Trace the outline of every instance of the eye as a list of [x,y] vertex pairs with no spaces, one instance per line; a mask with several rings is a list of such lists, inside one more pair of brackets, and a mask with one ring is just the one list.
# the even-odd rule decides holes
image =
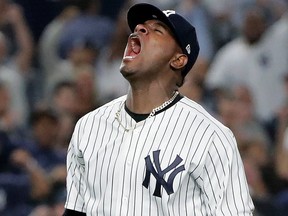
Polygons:
[[153,30],[162,34],[163,32],[161,29],[157,28],[156,28]]
[[153,30],[156,32],[163,34],[164,34],[165,30],[162,26],[156,25],[158,26],[154,26]]
[[165,28],[161,22],[159,21],[156,21],[152,22],[147,22],[148,27],[149,25],[150,30],[151,30],[159,34],[164,34],[166,29]]

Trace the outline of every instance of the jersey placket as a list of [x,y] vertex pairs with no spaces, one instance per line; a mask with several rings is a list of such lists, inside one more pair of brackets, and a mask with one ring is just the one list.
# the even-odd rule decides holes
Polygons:
[[133,164],[132,163],[133,159],[137,146],[137,142],[138,138],[143,122],[136,123],[127,112],[123,110],[121,114],[121,118],[124,124],[128,126],[126,131],[123,127],[124,133],[124,138],[120,148],[121,148],[119,158],[117,164],[118,169],[120,175],[115,177],[120,179],[114,179],[119,181],[119,187],[117,188],[118,194],[117,200],[118,206],[117,204],[117,209],[115,212],[117,215],[122,216],[128,215],[128,207],[130,202],[133,201],[128,198],[131,197],[131,185],[132,181],[131,178],[134,179],[132,168]]

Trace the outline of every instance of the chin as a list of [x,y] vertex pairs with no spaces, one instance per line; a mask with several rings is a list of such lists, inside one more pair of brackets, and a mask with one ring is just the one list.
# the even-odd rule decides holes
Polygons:
[[136,73],[135,70],[127,70],[127,68],[123,67],[125,68],[121,68],[120,71],[124,78],[130,83],[135,82],[137,80],[139,80],[139,76],[138,75],[136,75],[140,73]]
[[125,78],[129,76],[132,72],[128,69],[127,65],[126,65],[122,63],[120,67],[120,72]]

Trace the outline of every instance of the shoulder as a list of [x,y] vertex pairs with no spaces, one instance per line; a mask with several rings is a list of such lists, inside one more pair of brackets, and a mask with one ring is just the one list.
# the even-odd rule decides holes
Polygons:
[[208,130],[212,133],[216,133],[225,134],[231,136],[232,134],[231,130],[222,123],[214,116],[209,112],[201,105],[194,101],[184,96],[179,102],[179,108],[182,108],[184,112],[186,112],[190,114],[193,118],[198,120],[198,121],[202,122],[203,125],[209,126]]
[[[215,117],[207,111],[199,104],[193,101],[186,97],[183,97],[179,102],[179,107],[182,107],[183,112],[189,113],[190,119],[193,129],[191,130],[192,142],[198,143],[199,148],[197,148],[198,153],[196,154],[201,155],[205,158],[210,155],[220,155],[220,157],[226,157],[230,161],[236,156],[235,152],[239,151],[236,139],[232,131]],[[199,161],[194,161],[195,164],[202,163],[199,157]]]
[[128,96],[124,95],[109,102],[89,112],[79,119],[77,123],[78,125],[83,123],[84,122],[88,122],[93,120],[94,119],[98,119],[102,117],[109,118],[109,117],[113,117],[121,105],[122,104],[123,104],[126,99],[126,97]]
[[77,121],[73,132],[72,139],[77,143],[81,140],[83,139],[81,138],[89,137],[92,132],[92,131],[96,131],[108,122],[112,123],[115,119],[116,115],[116,113],[119,108],[124,102],[126,99],[126,95],[125,95],[103,105],[99,107],[94,110],[89,112],[83,116]]

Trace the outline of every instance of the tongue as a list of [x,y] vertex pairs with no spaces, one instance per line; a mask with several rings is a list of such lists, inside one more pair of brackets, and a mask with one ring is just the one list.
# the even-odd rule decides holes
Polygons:
[[133,44],[132,51],[136,54],[138,54],[140,52],[141,48],[140,46],[135,44],[134,46]]

